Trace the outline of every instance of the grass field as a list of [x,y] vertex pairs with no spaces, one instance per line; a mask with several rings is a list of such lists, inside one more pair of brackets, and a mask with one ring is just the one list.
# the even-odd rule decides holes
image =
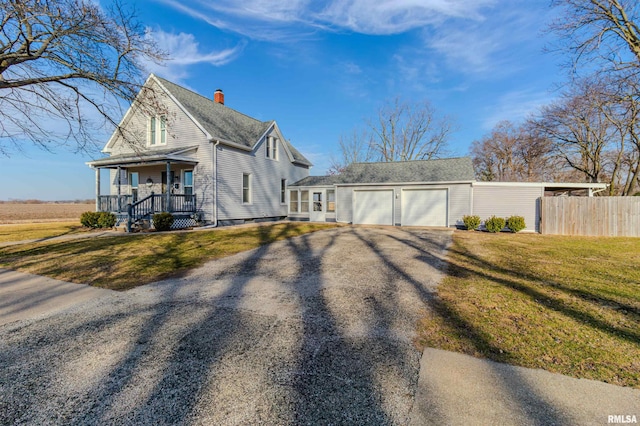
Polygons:
[[547,236],[534,234],[493,234],[463,231],[454,233],[454,243],[449,254],[449,276],[440,284],[434,308],[419,324],[418,345],[451,350],[521,366],[543,369],[576,377],[593,379],[620,385],[640,388],[640,239]]
[[49,223],[29,223],[7,224],[0,224],[0,243],[30,240],[35,240],[44,239],[89,231],[81,226],[79,221],[61,222],[56,221]]
[[47,241],[0,248],[0,267],[8,268],[51,277],[62,280],[118,290],[124,290],[173,276],[178,276],[210,260],[231,255],[280,240],[337,226],[330,224],[292,222],[216,229],[194,232],[133,234],[65,241]]
[[39,203],[35,204],[21,203],[0,203],[0,224],[15,223],[27,223],[40,222],[61,221],[78,220],[82,212],[95,210],[95,205],[86,203]]
[[[441,348],[508,363],[626,386],[640,388],[640,239],[546,236],[534,234],[491,234],[479,232],[456,232],[448,257],[449,265],[448,275],[440,285],[432,308],[418,324],[417,345]],[[123,290],[172,276],[179,276],[209,260],[227,256],[279,240],[335,226],[336,225],[292,222],[183,233],[151,233],[61,241],[44,241],[0,248],[0,266],[69,281],[119,290]],[[73,223],[27,225],[0,225],[0,240],[43,238],[68,233],[85,232]]]

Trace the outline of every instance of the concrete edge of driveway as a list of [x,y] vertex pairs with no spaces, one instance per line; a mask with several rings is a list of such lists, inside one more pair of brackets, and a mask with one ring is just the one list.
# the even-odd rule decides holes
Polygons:
[[36,275],[0,268],[0,326],[13,322],[24,320],[29,320],[48,316],[116,293],[111,290],[102,289],[81,284],[76,284]]
[[410,425],[439,424],[457,425],[480,424],[507,424],[518,425],[541,424],[551,425],[558,424],[602,425],[611,422],[609,416],[633,416],[640,419],[640,390],[617,386],[598,381],[574,378],[542,370],[513,366],[471,356],[432,348],[425,348],[421,359],[417,393],[410,419]]

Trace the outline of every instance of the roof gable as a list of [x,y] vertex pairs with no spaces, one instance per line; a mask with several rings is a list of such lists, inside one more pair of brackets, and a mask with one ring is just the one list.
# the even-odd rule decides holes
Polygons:
[[[258,143],[272,127],[277,127],[274,120],[263,122],[255,119],[226,106],[162,78],[153,76],[160,84],[193,118],[212,138],[231,145],[250,150],[254,149]],[[286,140],[281,138],[291,156],[290,161],[309,166],[313,165],[305,157]]]

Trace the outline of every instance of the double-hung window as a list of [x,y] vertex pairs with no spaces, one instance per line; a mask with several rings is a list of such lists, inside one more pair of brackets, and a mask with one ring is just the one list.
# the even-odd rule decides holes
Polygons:
[[242,200],[243,204],[250,204],[251,202],[251,175],[249,174],[243,174],[242,181]]
[[282,204],[286,204],[286,179],[281,179],[280,192],[280,203]]
[[149,120],[149,145],[153,146],[166,144],[166,116],[157,116],[159,117],[152,116]]
[[189,170],[188,171],[184,171],[183,184],[185,198],[185,202],[192,202],[193,200],[193,171]]
[[272,136],[268,136],[266,140],[266,157],[275,160],[279,159],[278,158],[278,139]]
[[297,213],[298,211],[298,207],[299,203],[298,198],[299,194],[298,190],[291,190],[290,193],[290,205],[289,209],[291,213]]
[[328,190],[326,191],[327,199],[327,212],[335,212],[335,190]]
[[139,176],[138,172],[131,172],[130,175],[130,186],[132,198],[132,202],[134,202],[134,203],[138,201],[138,194]]
[[309,211],[309,193],[308,189],[300,192],[301,198],[300,207],[300,211],[303,213],[308,213]]

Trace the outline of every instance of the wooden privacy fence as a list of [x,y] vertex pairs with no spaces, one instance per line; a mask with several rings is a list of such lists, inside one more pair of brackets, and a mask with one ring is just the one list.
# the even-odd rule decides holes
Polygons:
[[629,236],[640,237],[640,197],[541,197],[541,233],[546,234],[600,236]]

